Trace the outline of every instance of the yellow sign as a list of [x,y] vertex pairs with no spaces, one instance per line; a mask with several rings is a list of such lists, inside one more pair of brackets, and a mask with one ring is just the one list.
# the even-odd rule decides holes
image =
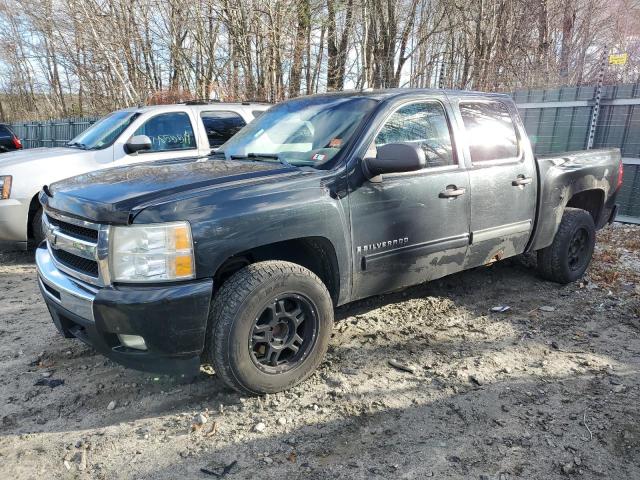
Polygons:
[[627,52],[622,54],[615,54],[609,55],[609,64],[612,65],[623,65],[627,64],[628,56]]

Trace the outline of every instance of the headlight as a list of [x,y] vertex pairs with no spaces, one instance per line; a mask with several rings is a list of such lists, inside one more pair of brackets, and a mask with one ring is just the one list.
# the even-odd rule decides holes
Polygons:
[[12,180],[12,176],[0,176],[0,199],[7,199],[10,197]]
[[195,274],[193,247],[190,225],[186,222],[174,222],[176,223],[141,225],[135,225],[123,227],[117,226],[112,229],[110,241],[111,248],[110,255],[112,277],[114,281],[129,282],[143,282],[181,280],[194,278]]

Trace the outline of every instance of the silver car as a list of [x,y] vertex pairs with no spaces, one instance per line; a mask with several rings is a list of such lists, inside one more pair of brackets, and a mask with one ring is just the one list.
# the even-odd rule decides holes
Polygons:
[[63,148],[39,148],[7,153],[0,156],[0,248],[26,248],[29,242],[38,243],[43,239],[41,223],[41,211],[37,196],[42,187],[56,181],[98,169],[156,160],[182,158],[207,155],[270,106],[257,103],[193,103],[132,108],[114,112],[106,116],[72,140]]

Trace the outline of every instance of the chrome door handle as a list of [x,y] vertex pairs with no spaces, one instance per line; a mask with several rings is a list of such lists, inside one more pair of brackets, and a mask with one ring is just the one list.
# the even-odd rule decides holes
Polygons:
[[462,188],[458,188],[453,185],[449,185],[446,190],[440,192],[439,197],[442,198],[452,198],[460,196],[464,194],[466,190],[466,189]]
[[512,181],[512,186],[523,186],[531,183],[533,178],[529,177],[519,176],[519,177]]

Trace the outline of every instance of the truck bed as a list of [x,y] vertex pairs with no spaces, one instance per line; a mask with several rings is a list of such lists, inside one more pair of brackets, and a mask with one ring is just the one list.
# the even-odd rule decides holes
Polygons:
[[552,242],[562,217],[565,208],[578,199],[586,203],[587,209],[592,215],[597,228],[601,228],[610,220],[615,208],[613,195],[616,191],[621,159],[620,149],[615,148],[565,152],[557,154],[536,156],[536,163],[538,171],[539,192],[535,226],[528,250],[533,251],[549,246]]

